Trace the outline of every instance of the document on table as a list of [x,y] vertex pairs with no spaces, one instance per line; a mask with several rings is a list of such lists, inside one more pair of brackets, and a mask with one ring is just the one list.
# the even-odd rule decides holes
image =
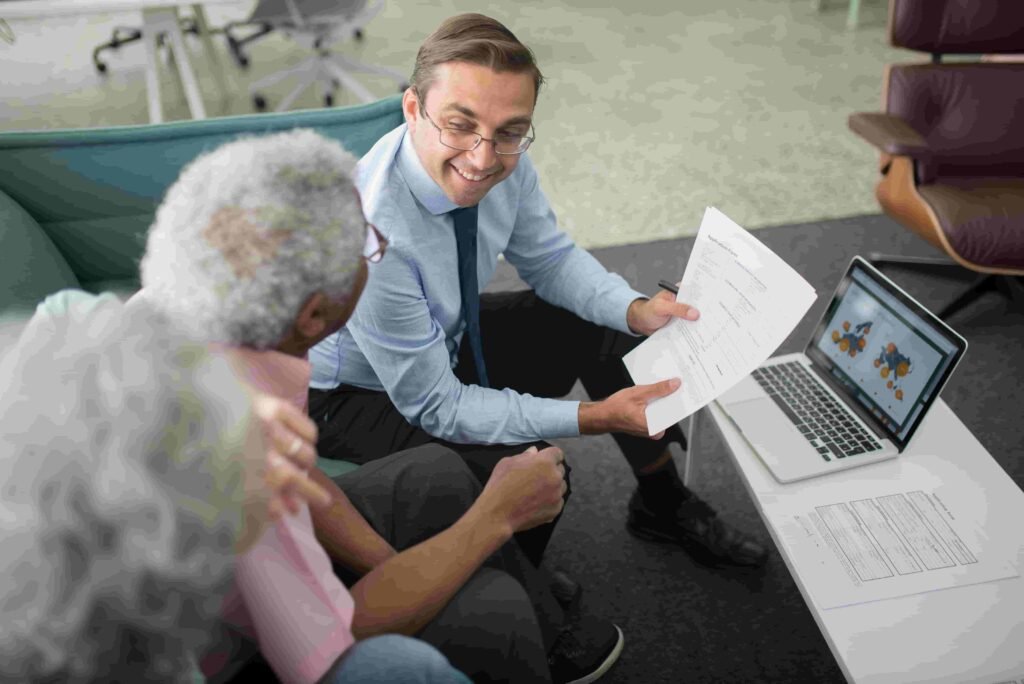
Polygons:
[[674,377],[682,379],[681,387],[671,395],[651,402],[646,411],[649,433],[653,435],[676,423],[709,403],[741,380],[766,360],[782,343],[808,310],[816,297],[814,289],[791,267],[754,237],[715,208],[706,210],[680,285],[677,300],[694,306],[701,312],[698,321],[672,320],[622,359],[636,384],[648,384]]
[[841,497],[836,490],[818,494],[812,501],[802,494],[765,502],[766,519],[776,520],[781,543],[786,545],[800,578],[820,608],[825,609],[1018,576],[1014,563],[1017,548],[1003,548],[987,539],[976,520],[971,520],[965,509],[955,510],[955,486],[938,487],[927,477],[902,476],[894,483],[847,483]]

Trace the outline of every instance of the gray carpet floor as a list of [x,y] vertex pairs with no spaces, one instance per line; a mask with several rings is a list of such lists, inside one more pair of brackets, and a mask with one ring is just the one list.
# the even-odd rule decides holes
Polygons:
[[[704,420],[693,450],[693,486],[727,521],[750,531],[774,551],[766,567],[758,571],[724,571],[701,567],[680,550],[637,540],[625,532],[625,508],[635,483],[628,466],[609,437],[559,441],[573,465],[573,494],[549,548],[547,562],[567,569],[583,585],[586,609],[614,620],[624,631],[627,644],[619,662],[602,682],[842,682],[841,672],[743,487],[710,420]],[[949,321],[969,341],[970,349],[941,396],[1019,486],[1024,484],[1024,423],[1020,419],[1024,373],[1024,313],[992,292]],[[876,251],[903,254],[936,255],[932,248],[882,215],[759,229],[757,236],[804,275],[821,294],[815,306],[779,351],[801,351],[851,256]],[[594,255],[642,291],[653,292],[659,279],[681,276],[694,241],[690,238],[595,250]],[[913,274],[891,268],[889,275],[928,307],[938,311],[970,278],[960,280]],[[507,263],[490,287],[503,290],[522,286]],[[577,385],[576,399],[585,396]]]

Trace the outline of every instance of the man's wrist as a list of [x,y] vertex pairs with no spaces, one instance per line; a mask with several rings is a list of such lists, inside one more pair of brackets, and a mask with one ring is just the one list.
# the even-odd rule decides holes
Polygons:
[[645,334],[639,323],[640,314],[639,309],[646,302],[650,299],[646,297],[640,297],[633,300],[627,308],[626,320],[628,328],[636,335],[641,335]]
[[607,418],[604,403],[599,401],[597,402],[580,402],[578,412],[579,431],[581,435],[586,434],[590,435],[599,434],[603,434],[611,431]]
[[471,527],[489,537],[493,535],[499,542],[499,546],[512,538],[514,531],[511,521],[497,507],[490,492],[485,490],[464,515],[464,519],[473,521]]

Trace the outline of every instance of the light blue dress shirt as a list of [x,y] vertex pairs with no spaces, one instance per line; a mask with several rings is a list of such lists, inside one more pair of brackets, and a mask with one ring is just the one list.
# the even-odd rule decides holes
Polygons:
[[[357,179],[365,214],[390,242],[385,258],[370,266],[369,280],[356,310],[346,327],[311,349],[312,388],[333,389],[342,383],[387,392],[396,407],[409,422],[437,437],[459,443],[517,443],[579,435],[578,402],[541,398],[515,392],[462,384],[453,372],[463,331],[456,248],[451,210],[457,208],[426,172],[403,125],[383,137],[357,165]],[[501,253],[541,298],[600,325],[629,333],[625,316],[630,302],[642,296],[559,230],[530,158],[524,154],[512,174],[489,191],[478,207],[478,281],[482,290],[493,274]]]

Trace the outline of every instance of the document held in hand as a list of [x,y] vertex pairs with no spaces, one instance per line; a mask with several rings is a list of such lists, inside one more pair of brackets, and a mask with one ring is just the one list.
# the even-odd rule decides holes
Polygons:
[[813,287],[780,258],[749,233],[712,206],[705,213],[680,285],[676,300],[696,307],[701,315],[697,321],[674,319],[625,356],[623,360],[635,383],[648,384],[675,377],[682,379],[681,387],[671,395],[652,401],[646,411],[649,433],[656,434],[702,408],[741,380],[772,355],[802,318],[817,297]]

